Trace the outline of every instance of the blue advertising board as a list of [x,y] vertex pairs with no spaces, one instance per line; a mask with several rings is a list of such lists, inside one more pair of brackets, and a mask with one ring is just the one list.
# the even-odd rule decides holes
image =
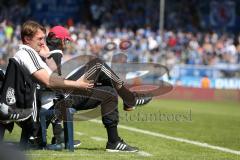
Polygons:
[[31,0],[30,2],[32,13],[33,18],[37,19],[37,20],[42,22],[60,24],[58,23],[66,22],[67,19],[71,17],[72,18],[76,20],[77,19],[79,19],[80,9],[81,5],[83,2],[83,0],[40,0],[42,1],[36,0]]

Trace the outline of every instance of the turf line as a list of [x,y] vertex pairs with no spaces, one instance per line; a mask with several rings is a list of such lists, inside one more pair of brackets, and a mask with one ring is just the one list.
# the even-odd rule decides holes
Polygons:
[[100,137],[89,137],[92,139],[98,141],[107,141],[107,139]]
[[[136,128],[123,125],[118,125],[118,128],[124,129],[135,132],[140,133],[147,135],[149,135],[162,138],[171,140],[179,142],[182,142],[198,146],[205,148],[209,148],[215,150],[221,151],[222,152],[229,153],[237,155],[240,155],[240,151],[235,150],[227,148],[214,145],[209,144],[207,143],[203,143],[198,141],[194,141],[182,138],[181,138],[170,136],[163,134],[146,130]],[[98,123],[102,124],[102,121],[98,120],[90,120],[91,122]]]

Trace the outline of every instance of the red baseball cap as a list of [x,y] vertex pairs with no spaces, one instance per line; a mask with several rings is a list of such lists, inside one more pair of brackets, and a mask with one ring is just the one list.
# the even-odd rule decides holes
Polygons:
[[54,26],[54,27],[50,29],[49,33],[52,33],[50,32],[54,33],[55,37],[60,39],[63,40],[67,39],[68,40],[73,41],[73,40],[70,35],[68,30],[62,26]]

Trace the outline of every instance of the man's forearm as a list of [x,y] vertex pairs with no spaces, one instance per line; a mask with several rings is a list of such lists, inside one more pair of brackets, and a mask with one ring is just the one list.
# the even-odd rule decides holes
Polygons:
[[82,87],[79,87],[79,85],[77,81],[67,80],[63,78],[55,76],[51,76],[49,80],[49,84],[50,85],[46,86],[52,89],[69,89],[67,90],[71,89],[69,90],[74,89],[79,89]]

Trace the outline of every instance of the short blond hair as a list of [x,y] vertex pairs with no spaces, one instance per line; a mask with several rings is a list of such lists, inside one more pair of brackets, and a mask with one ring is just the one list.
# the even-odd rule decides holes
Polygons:
[[33,36],[37,33],[38,29],[42,30],[46,35],[46,31],[45,27],[44,27],[37,22],[35,21],[30,20],[28,21],[27,21],[22,25],[21,30],[21,39],[24,44],[25,39],[24,41],[25,36],[26,37],[31,37],[29,38],[35,37]]

